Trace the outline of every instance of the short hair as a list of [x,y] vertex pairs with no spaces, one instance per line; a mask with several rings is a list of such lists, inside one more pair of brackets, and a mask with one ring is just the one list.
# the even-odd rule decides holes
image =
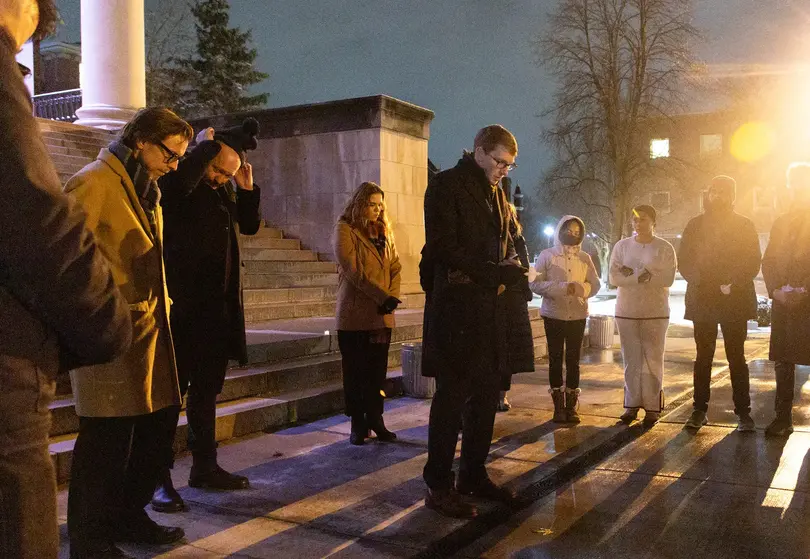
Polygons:
[[787,187],[792,189],[795,188],[810,188],[810,163],[804,162],[795,162],[788,166],[787,173]]
[[643,204],[633,206],[632,211],[634,213],[643,213],[647,214],[654,223],[656,222],[656,210],[651,205]]
[[517,155],[518,151],[517,141],[513,134],[500,124],[486,126],[477,132],[474,141],[474,148],[481,147],[484,151],[488,153],[501,146],[507,150],[512,155]]
[[59,14],[55,4],[54,0],[37,0],[39,15],[39,19],[37,27],[34,33],[33,38],[37,40],[41,40],[51,35],[55,32],[59,18]]
[[166,108],[158,107],[141,108],[121,131],[120,138],[124,144],[133,149],[138,141],[144,141],[152,143],[157,143],[175,135],[180,135],[189,142],[193,136],[193,129],[188,123],[172,111]]

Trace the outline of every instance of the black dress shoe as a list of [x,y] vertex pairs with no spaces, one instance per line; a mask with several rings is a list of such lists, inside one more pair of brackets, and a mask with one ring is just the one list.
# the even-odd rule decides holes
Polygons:
[[358,446],[364,444],[365,440],[368,436],[368,428],[365,419],[362,415],[356,415],[351,417],[351,421],[350,444]]
[[488,478],[487,478],[475,484],[472,484],[459,482],[457,489],[458,493],[460,494],[498,502],[511,506],[517,505],[519,501],[514,490],[503,486],[497,486]]
[[203,488],[225,490],[234,490],[245,489],[249,487],[249,481],[246,477],[230,473],[218,466],[214,470],[203,472],[196,471],[192,466],[188,485],[195,488]]
[[444,516],[453,518],[468,519],[474,518],[479,514],[476,506],[463,500],[459,494],[453,489],[442,491],[435,491],[429,489],[425,499],[425,504],[426,508],[433,510]]
[[133,519],[123,519],[119,524],[117,531],[116,541],[144,544],[159,545],[171,544],[177,542],[185,537],[185,533],[183,529],[179,527],[163,526],[158,524],[151,519],[144,512],[143,516],[139,516]]
[[168,513],[183,512],[186,508],[184,501],[174,487],[170,476],[166,475],[164,479],[159,483],[153,495],[151,502],[151,508],[157,512]]
[[387,442],[391,442],[397,440],[397,435],[393,432],[388,430],[385,425],[382,416],[368,419],[368,426],[376,435],[378,441]]

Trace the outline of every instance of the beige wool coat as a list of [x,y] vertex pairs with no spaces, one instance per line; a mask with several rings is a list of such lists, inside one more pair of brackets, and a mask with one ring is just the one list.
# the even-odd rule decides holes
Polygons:
[[68,181],[65,190],[81,204],[87,216],[87,226],[94,234],[98,245],[109,262],[115,282],[129,304],[133,327],[133,342],[126,354],[111,363],[71,370],[71,380],[77,415],[88,417],[120,417],[147,414],[181,402],[173,344],[168,320],[170,303],[166,285],[162,254],[162,212],[158,205],[155,218],[157,234],[153,234],[148,218],[138,199],[134,185],[120,160],[105,147],[94,162],[88,165]]
[[401,266],[394,243],[388,240],[383,257],[364,233],[342,220],[336,226],[333,240],[334,252],[339,268],[339,278],[337,299],[336,326],[337,330],[372,330],[394,327],[394,314],[379,315],[378,308],[389,296],[400,297]]

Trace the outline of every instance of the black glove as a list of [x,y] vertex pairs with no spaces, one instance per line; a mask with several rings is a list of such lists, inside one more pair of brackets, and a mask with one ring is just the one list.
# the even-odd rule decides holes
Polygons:
[[510,287],[516,285],[526,279],[526,274],[528,270],[518,265],[505,265],[503,266],[499,266],[499,284],[503,284],[506,287]]
[[389,314],[393,312],[397,308],[401,301],[395,297],[389,296],[378,308],[379,314]]

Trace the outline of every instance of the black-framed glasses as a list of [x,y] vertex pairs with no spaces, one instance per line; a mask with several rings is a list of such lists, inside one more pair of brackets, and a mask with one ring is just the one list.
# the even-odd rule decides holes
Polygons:
[[486,153],[489,157],[495,161],[498,169],[510,171],[514,170],[517,166],[517,163],[510,163],[495,157],[488,153]]
[[160,141],[155,142],[164,152],[167,156],[164,160],[165,164],[170,164],[177,161],[181,161],[184,156],[177,153],[173,151]]

